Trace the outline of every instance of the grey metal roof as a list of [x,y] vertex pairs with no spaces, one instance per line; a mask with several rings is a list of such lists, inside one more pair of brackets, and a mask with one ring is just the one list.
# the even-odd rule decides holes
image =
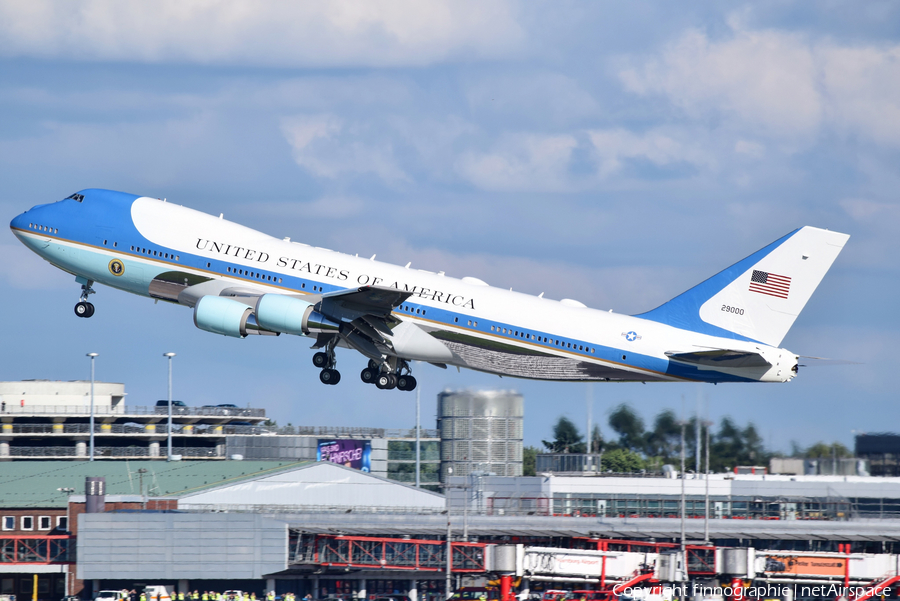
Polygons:
[[[470,515],[468,519],[468,532],[475,536],[566,537],[604,537],[630,539],[671,539],[680,537],[680,520],[664,518],[615,518],[609,519],[529,516],[525,517]],[[900,541],[900,520],[809,521],[753,520],[736,520],[714,519],[709,522],[711,539],[773,540]],[[388,535],[445,536],[447,528],[447,515],[397,515],[320,513],[277,516],[288,522],[290,527],[308,532],[354,535]],[[703,520],[687,520],[685,533],[690,540],[701,540],[704,534]],[[458,533],[463,529],[463,517],[455,513],[452,517],[452,529]]]
[[72,488],[77,495],[85,492],[85,479],[89,476],[106,478],[106,494],[140,494],[140,469],[146,469],[143,478],[144,489],[150,496],[175,496],[216,486],[233,483],[299,467],[305,464],[293,461],[186,461],[168,462],[164,460],[124,461],[83,461],[18,461],[0,462],[0,507],[19,507],[64,508],[67,504],[68,494],[57,489]]

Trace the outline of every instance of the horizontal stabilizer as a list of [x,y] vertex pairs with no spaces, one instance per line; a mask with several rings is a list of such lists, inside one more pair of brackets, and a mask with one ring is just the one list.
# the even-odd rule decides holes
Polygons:
[[664,353],[672,360],[692,364],[716,367],[743,368],[752,367],[770,367],[771,363],[764,358],[761,354],[753,352],[721,349],[693,352],[677,352],[671,351]]

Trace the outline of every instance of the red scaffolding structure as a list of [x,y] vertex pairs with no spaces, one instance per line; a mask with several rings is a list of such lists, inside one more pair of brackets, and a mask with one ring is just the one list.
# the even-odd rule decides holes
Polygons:
[[[314,541],[314,551],[311,555],[312,563],[328,566],[378,568],[397,570],[442,571],[446,570],[446,542],[438,540],[406,539],[375,537],[361,537],[334,535],[316,535]],[[451,542],[452,564],[452,572],[485,572],[485,543]]]
[[70,549],[70,541],[75,539],[70,535],[5,535],[0,538],[0,565],[21,564],[63,564],[74,563],[74,549]]

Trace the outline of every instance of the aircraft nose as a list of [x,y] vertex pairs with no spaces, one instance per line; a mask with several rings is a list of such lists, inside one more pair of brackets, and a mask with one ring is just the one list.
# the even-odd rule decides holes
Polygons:
[[28,217],[27,212],[15,216],[10,223],[10,227],[13,232],[18,237],[21,230],[28,230]]

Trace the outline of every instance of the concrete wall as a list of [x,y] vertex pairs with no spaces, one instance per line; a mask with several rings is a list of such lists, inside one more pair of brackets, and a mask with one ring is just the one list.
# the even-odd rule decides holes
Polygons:
[[151,580],[156,579],[255,579],[286,569],[288,553],[288,532],[286,523],[252,514],[150,513],[120,514],[101,513],[78,515],[77,559],[77,577],[82,580],[99,579]]
[[[71,381],[25,380],[26,381],[0,382],[0,402],[5,403],[5,408],[10,414],[21,410],[24,400],[24,407],[84,406],[89,408],[90,400],[90,381]],[[120,405],[125,398],[124,383],[94,382],[94,401],[95,407]]]

